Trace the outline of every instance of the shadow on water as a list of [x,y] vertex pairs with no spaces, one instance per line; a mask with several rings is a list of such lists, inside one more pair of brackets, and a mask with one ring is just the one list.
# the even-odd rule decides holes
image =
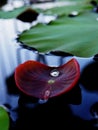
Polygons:
[[[64,129],[65,128],[70,128],[71,121],[73,116],[72,117],[72,113],[68,105],[69,103],[76,104],[80,104],[81,102],[81,91],[78,85],[75,88],[66,94],[61,95],[61,96],[50,99],[45,103],[40,104],[38,101],[40,99],[30,97],[25,95],[22,92],[20,95],[19,102],[18,100],[19,105],[18,110],[18,117],[15,123],[15,129],[31,129],[35,128],[38,129],[39,127],[38,123],[39,125],[40,123],[40,128],[45,130],[47,125],[49,129],[54,128]],[[73,96],[74,98],[71,97]]]
[[86,90],[93,92],[95,91],[98,92],[98,62],[94,62],[90,64],[86,67],[84,69],[81,75],[81,79],[80,82],[82,83]]
[[9,95],[19,95],[19,90],[16,86],[15,80],[14,77],[14,71],[11,76],[9,76],[6,80],[7,87],[7,91]]

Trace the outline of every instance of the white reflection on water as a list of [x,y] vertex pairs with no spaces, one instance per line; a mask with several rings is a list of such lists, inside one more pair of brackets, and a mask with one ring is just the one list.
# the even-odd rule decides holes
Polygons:
[[18,8],[24,6],[25,2],[24,4],[24,0],[7,0],[7,4],[2,7],[2,10],[6,11],[10,11],[14,9],[14,8]]
[[[10,101],[11,105],[14,103],[15,98],[12,98],[12,96],[7,95],[6,77],[7,78],[12,74],[13,74],[14,71],[16,66],[21,63],[27,60],[33,59],[34,60],[36,59],[37,55],[31,51],[26,49],[23,49],[20,47],[18,43],[17,44],[15,39],[16,39],[17,34],[18,30],[20,33],[20,30],[23,31],[23,29],[26,29],[26,27],[16,25],[17,21],[16,23],[15,19],[11,19],[7,20],[9,19],[2,20],[1,18],[0,23],[0,104],[6,103],[6,102],[8,99],[12,101]],[[17,26],[18,26],[18,27],[17,29]],[[21,29],[19,28],[21,27]],[[22,51],[20,50],[22,49]]]

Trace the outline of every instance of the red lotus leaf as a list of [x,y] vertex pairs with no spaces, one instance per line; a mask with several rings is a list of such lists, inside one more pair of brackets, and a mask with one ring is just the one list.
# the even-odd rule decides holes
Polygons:
[[56,67],[48,66],[37,61],[30,60],[25,62],[17,67],[16,66],[15,73],[15,81],[18,88],[24,93],[31,96],[41,99],[47,99],[52,97],[57,96],[70,90],[75,86],[79,79],[80,75],[80,68],[78,63],[76,59],[73,58],[66,63],[60,66]]

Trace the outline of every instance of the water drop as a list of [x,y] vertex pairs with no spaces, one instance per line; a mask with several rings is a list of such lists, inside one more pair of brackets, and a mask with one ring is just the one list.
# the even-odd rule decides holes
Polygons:
[[46,90],[44,95],[44,99],[48,99],[50,95],[50,90]]
[[50,75],[54,77],[58,77],[60,73],[58,70],[55,69],[51,71],[50,74]]
[[48,84],[54,84],[55,82],[55,80],[50,79],[49,81],[48,79]]
[[72,13],[74,16],[78,15],[78,12],[77,11],[73,11]]
[[44,94],[44,98],[43,99],[39,99],[38,103],[41,104],[46,103],[48,100],[50,94],[50,90],[46,90]]
[[76,11],[72,11],[69,15],[69,17],[74,17],[78,15],[79,13]]

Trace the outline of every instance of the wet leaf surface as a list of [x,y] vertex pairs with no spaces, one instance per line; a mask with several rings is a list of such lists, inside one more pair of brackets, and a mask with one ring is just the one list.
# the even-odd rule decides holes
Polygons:
[[17,87],[24,93],[33,97],[38,98],[44,100],[45,100],[52,97],[62,95],[60,94],[66,93],[66,92],[71,90],[77,83],[80,77],[80,70],[79,65],[77,61],[78,60],[72,59],[70,61],[65,64],[62,65],[57,67],[53,66],[55,67],[48,66],[39,62],[33,61],[28,61],[23,64],[22,64],[16,68],[15,73],[15,79]]

